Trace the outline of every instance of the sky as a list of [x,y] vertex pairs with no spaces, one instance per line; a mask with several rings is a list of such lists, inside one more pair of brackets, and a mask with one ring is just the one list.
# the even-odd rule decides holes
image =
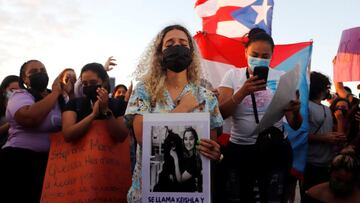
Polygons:
[[[194,8],[195,0],[133,0],[129,1],[121,0],[63,0],[59,1],[49,0],[0,0],[0,80],[10,74],[19,74],[20,66],[29,59],[38,59],[45,64],[51,81],[53,81],[64,68],[74,68],[78,74],[84,65],[91,62],[104,63],[109,56],[114,56],[118,64],[116,68],[109,72],[110,77],[116,77],[116,83],[130,84],[131,74],[135,69],[141,55],[158,32],[167,25],[177,23],[184,25],[194,34],[201,29],[201,20],[196,14]],[[299,1],[285,0],[275,0],[272,25],[272,35],[276,44],[294,43],[313,40],[312,70],[319,71],[332,78],[332,58],[336,55],[342,31],[349,28],[360,26],[360,0],[354,0],[303,0]],[[354,83],[349,85],[353,87]]]

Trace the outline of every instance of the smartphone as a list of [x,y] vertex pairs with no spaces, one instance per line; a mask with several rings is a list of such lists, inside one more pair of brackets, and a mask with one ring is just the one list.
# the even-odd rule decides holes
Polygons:
[[257,66],[254,68],[254,72],[253,74],[254,76],[258,76],[258,79],[261,79],[265,81],[265,85],[267,82],[268,75],[269,69],[269,67],[265,66]]

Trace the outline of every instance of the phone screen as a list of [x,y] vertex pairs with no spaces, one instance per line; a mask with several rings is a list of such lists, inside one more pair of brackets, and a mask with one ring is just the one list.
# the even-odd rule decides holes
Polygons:
[[258,79],[261,79],[265,81],[266,84],[267,82],[269,67],[265,66],[256,66],[254,69],[254,76],[258,76]]

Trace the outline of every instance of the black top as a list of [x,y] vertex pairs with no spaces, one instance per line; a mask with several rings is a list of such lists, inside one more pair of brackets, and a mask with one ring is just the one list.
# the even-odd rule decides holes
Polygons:
[[[82,98],[76,98],[69,101],[66,105],[64,109],[64,111],[72,111],[76,112],[77,116],[77,122],[81,121],[84,118],[92,113],[92,105],[89,98],[84,97],[80,97]],[[109,98],[108,108],[109,106],[109,108],[112,112],[115,118],[125,115],[124,114],[128,103],[121,99],[119,99]],[[98,114],[100,115],[95,119],[106,119],[106,116],[102,114]]]

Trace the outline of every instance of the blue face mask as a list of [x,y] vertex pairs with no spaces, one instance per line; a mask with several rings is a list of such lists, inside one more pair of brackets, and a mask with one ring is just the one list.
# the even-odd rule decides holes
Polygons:
[[254,68],[258,66],[265,66],[269,67],[270,61],[270,59],[265,59],[254,57],[248,56],[248,66],[252,69],[250,70],[254,71]]

